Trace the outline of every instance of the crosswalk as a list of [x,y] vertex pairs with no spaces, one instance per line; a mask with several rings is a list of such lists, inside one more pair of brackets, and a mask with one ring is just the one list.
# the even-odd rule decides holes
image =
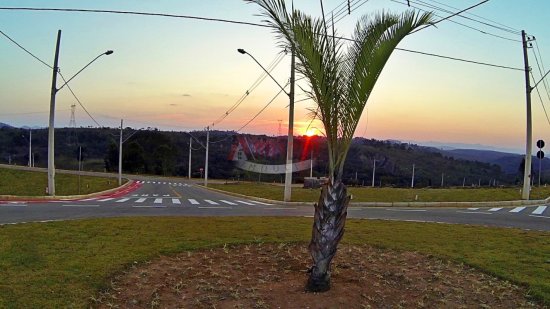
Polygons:
[[140,196],[136,194],[131,197],[127,197],[115,198],[111,197],[107,198],[90,198],[78,200],[80,202],[110,202],[118,204],[127,203],[145,205],[143,204],[164,205],[172,205],[176,206],[187,205],[195,205],[197,206],[204,205],[213,206],[211,205],[250,206],[269,206],[273,204],[263,202],[247,200],[215,200],[211,199],[183,198],[173,197],[169,195],[158,196],[157,194],[150,195],[144,194]]
[[139,184],[148,184],[167,185],[171,186],[188,187],[192,187],[192,185],[190,184],[177,182],[161,181],[153,181],[139,180],[135,182]]
[[492,213],[499,212],[520,213],[525,212],[529,212],[533,215],[543,215],[543,213],[547,210],[548,206],[543,205],[541,206],[534,206],[532,207],[520,206],[513,208],[509,208],[497,207],[488,209],[480,208],[468,208],[468,210],[473,211],[478,211],[482,212],[486,211]]

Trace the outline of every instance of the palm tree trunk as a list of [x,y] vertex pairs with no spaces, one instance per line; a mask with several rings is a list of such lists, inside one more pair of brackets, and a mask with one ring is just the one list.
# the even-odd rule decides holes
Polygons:
[[343,236],[348,204],[351,198],[347,194],[347,187],[339,180],[332,181],[332,177],[322,189],[319,201],[315,206],[314,222],[312,232],[312,239],[308,247],[314,263],[311,269],[310,276],[306,286],[306,290],[312,292],[322,292],[330,290],[330,265],[333,258],[336,253],[337,246]]

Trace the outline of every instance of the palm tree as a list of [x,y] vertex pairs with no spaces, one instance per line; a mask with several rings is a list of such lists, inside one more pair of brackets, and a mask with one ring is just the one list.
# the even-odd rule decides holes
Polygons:
[[318,117],[323,123],[328,144],[329,169],[328,182],[322,189],[319,200],[315,207],[314,221],[309,249],[314,263],[305,289],[315,293],[330,290],[330,265],[344,232],[344,228],[350,197],[342,181],[344,163],[356,128],[368,99],[387,61],[399,42],[418,27],[429,24],[432,18],[431,12],[419,16],[412,12],[396,15],[382,12],[371,17],[364,16],[357,23],[351,44],[344,46],[344,40],[333,34],[329,37],[326,25],[321,18],[314,19],[297,10],[288,13],[284,0],[245,0],[259,5],[262,9],[262,16],[266,17],[265,23],[274,28],[282,48],[294,49],[298,60],[297,71],[305,77],[309,84],[308,96],[316,102],[317,107],[314,117]]

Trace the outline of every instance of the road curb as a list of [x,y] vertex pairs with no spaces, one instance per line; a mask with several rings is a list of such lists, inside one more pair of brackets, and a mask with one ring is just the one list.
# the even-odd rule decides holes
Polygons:
[[[394,207],[417,208],[426,208],[439,207],[443,208],[447,207],[460,208],[482,207],[490,208],[500,206],[508,207],[521,206],[530,206],[550,203],[550,197],[543,200],[523,200],[501,201],[475,202],[350,202],[350,207]],[[274,203],[287,206],[313,206],[316,202],[287,202],[262,198],[222,190],[204,186],[200,184],[196,184],[197,186],[216,192],[257,201],[269,203]]]
[[109,194],[126,188],[135,183],[136,181],[124,178],[128,181],[121,186],[106,190],[82,195],[74,195],[62,196],[58,195],[52,196],[27,196],[5,195],[0,195],[0,200],[8,201],[29,200],[36,201],[40,201],[44,200],[45,201],[66,199],[70,200],[75,199],[87,198],[96,196],[101,195]]

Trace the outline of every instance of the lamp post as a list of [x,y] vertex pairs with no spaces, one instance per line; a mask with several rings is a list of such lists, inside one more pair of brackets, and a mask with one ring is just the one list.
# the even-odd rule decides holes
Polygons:
[[238,52],[242,54],[246,54],[250,56],[267,74],[281,89],[289,98],[289,122],[287,142],[287,151],[286,164],[285,175],[284,198],[284,202],[289,202],[291,199],[292,169],[293,147],[293,135],[294,113],[294,102],[295,66],[295,52],[292,48],[291,59],[290,91],[291,92],[286,92],[284,89],[262,65],[250,54],[243,49],[238,49]]
[[52,80],[50,102],[49,122],[48,133],[48,195],[53,196],[55,195],[55,171],[54,148],[54,127],[56,94],[60,90],[86,68],[103,55],[109,55],[113,53],[113,51],[109,50],[99,55],[91,61],[70,78],[64,83],[61,87],[57,88],[57,74],[59,71],[58,63],[59,57],[59,51],[61,36],[61,30],[58,31],[54,61],[54,65],[52,69]]

